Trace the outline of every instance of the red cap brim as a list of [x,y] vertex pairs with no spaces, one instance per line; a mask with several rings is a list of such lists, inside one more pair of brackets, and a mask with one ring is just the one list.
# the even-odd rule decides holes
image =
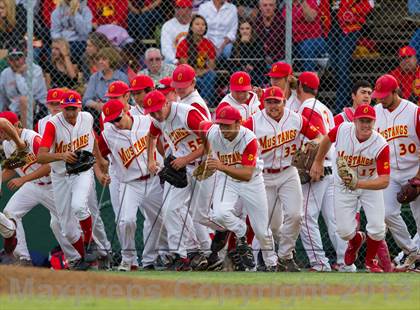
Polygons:
[[172,81],[171,83],[171,87],[176,88],[186,88],[190,86],[192,82],[192,79],[191,81],[181,82]]
[[360,119],[364,118],[369,119],[376,120],[376,117],[372,115],[361,115],[356,117],[355,115],[354,119]]
[[231,86],[230,89],[232,91],[251,91],[252,89],[251,85],[245,85],[243,86]]
[[116,98],[124,95],[126,93],[107,93],[106,92],[105,97],[112,98]]
[[383,92],[373,91],[372,95],[370,96],[375,99],[375,98],[378,99],[382,99],[386,97],[392,93],[391,91],[385,92]]
[[265,75],[271,77],[276,78],[282,78],[288,76],[283,74],[278,74],[270,72],[271,73],[269,73]]
[[264,97],[264,101],[268,99],[273,99],[281,101],[285,99],[284,97],[270,96],[266,97]]
[[73,107],[81,108],[82,106],[81,104],[75,103],[69,103],[65,104],[60,104],[60,108]]
[[221,124],[230,125],[236,122],[236,120],[224,119],[216,119],[215,123],[217,124]]

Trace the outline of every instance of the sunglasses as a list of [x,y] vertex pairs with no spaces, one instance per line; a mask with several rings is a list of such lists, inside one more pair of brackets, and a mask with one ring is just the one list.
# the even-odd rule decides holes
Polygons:
[[79,108],[75,107],[72,106],[70,107],[63,108],[67,111],[74,111],[78,109]]
[[162,61],[162,58],[149,58],[148,61]]
[[122,116],[120,116],[111,121],[112,125],[113,124],[120,122],[122,118]]

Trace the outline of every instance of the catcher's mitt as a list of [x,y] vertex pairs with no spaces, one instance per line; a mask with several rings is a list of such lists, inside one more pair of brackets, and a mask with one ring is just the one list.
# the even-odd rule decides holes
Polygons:
[[301,184],[305,184],[310,182],[311,178],[309,174],[311,168],[320,145],[314,142],[310,141],[304,145],[298,150],[297,150],[293,156],[291,165],[297,168],[300,178]]
[[82,172],[86,171],[93,167],[94,163],[95,164],[96,160],[94,156],[91,152],[84,150],[76,150],[75,153],[77,157],[77,162],[73,163],[66,163],[66,170],[67,174],[71,175],[72,174],[78,174]]
[[348,166],[347,162],[344,157],[338,157],[336,161],[337,165],[337,170],[338,174],[343,181],[344,176],[345,177],[351,176],[351,181],[347,183],[346,181],[344,184],[347,188],[351,190],[355,190],[356,188],[357,182],[358,180],[356,172],[351,168]]
[[2,168],[3,167],[7,169],[11,169],[11,170],[25,166],[27,163],[27,156],[29,152],[29,148],[27,144],[27,147],[23,150],[17,150],[17,149],[11,154],[9,158],[5,159],[2,164]]
[[193,172],[193,176],[197,179],[195,180],[201,181],[206,179],[210,177],[214,174],[216,170],[214,169],[208,169],[207,166],[207,161],[203,161],[200,165],[195,168]]
[[178,188],[185,188],[188,184],[187,176],[185,167],[181,169],[177,170],[176,169],[172,167],[171,162],[177,158],[172,155],[169,155],[164,161],[164,166],[162,170],[158,174],[161,180],[165,181]]
[[418,178],[413,178],[409,180],[408,180],[407,184],[404,184],[401,188],[401,189],[397,194],[397,198],[398,202],[402,204],[406,204],[411,202],[417,199],[417,198],[420,194],[420,189],[419,191],[420,183],[420,179]]

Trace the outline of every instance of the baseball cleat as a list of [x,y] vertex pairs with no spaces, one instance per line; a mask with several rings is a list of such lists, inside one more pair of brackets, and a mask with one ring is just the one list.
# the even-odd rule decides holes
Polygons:
[[109,271],[112,270],[111,264],[112,258],[110,254],[107,254],[107,255],[99,257],[97,261],[98,263],[98,269],[101,270]]
[[187,254],[187,256],[189,260],[191,268],[195,271],[203,271],[207,269],[208,267],[208,263],[207,259],[203,253],[198,251],[196,252],[191,252]]
[[174,262],[171,268],[172,270],[177,271],[192,271],[192,268],[191,268],[189,259],[187,257],[185,258],[180,257],[179,254],[175,254]]
[[234,271],[245,271],[246,269],[242,261],[241,257],[238,252],[234,249],[231,249],[233,250],[228,251],[227,255],[231,261],[232,262],[232,266]]
[[219,271],[223,269],[223,259],[220,258],[217,252],[214,252],[210,254],[210,255],[207,259],[208,265],[207,270],[210,271]]
[[353,273],[357,272],[357,269],[355,265],[354,264],[350,265],[341,264],[338,268],[338,272],[345,273]]
[[420,262],[420,250],[416,250],[411,252],[410,252],[405,259],[401,264],[395,267],[395,271],[398,272],[402,272],[410,270],[408,269],[413,269],[416,263],[416,262]]
[[228,231],[215,231],[215,234],[212,241],[211,246],[211,251],[214,252],[218,252],[224,248],[228,240],[228,239],[230,232]]
[[358,253],[361,247],[365,241],[366,237],[365,233],[358,231],[353,239],[348,242],[348,246],[345,252],[344,261],[346,265],[353,265],[356,260],[358,256]]
[[172,256],[168,254],[164,254],[162,255],[158,255],[154,265],[156,271],[162,271],[170,269],[173,264],[173,260],[174,260]]
[[142,266],[141,269],[143,271],[154,271],[155,269],[153,264],[149,264],[149,265]]
[[246,239],[246,236],[237,239],[236,248],[236,250],[240,257],[243,265],[244,266],[246,271],[250,271],[255,270],[255,260],[252,249],[248,244]]
[[79,260],[70,261],[68,262],[69,270],[76,271],[86,271],[90,268],[90,264],[86,262],[82,259],[77,259]]
[[123,272],[127,272],[131,271],[131,263],[129,262],[121,261],[120,265],[118,266],[117,270]]
[[366,271],[370,273],[382,273],[384,272],[382,268],[379,266],[377,261],[375,260],[371,261],[373,262],[367,263],[366,264]]
[[4,249],[6,254],[12,254],[14,251],[17,245],[17,242],[16,233],[14,233],[13,236],[12,236],[8,238],[4,238]]
[[300,272],[301,270],[294,260],[293,258],[289,259],[285,259],[279,258],[278,270],[282,272]]

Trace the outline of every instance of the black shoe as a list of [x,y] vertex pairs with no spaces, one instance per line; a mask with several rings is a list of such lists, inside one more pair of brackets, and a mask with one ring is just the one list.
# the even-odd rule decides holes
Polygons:
[[260,249],[257,256],[257,271],[261,271],[263,272],[267,271],[267,267],[265,263],[262,255],[262,251]]
[[276,265],[274,266],[269,266],[265,267],[264,273],[265,272],[277,272],[278,270],[278,266]]
[[174,258],[170,255],[163,254],[165,255],[160,255],[158,256],[154,265],[155,270],[160,271],[169,270],[174,263]]
[[141,270],[146,271],[154,271],[155,269],[153,264],[149,264],[151,265],[142,266]]
[[196,252],[192,252],[188,253],[188,260],[189,258],[191,268],[195,271],[202,271],[207,270],[208,264],[207,258],[205,256],[202,252],[198,251]]
[[110,254],[108,254],[104,256],[100,256],[97,261],[98,261],[98,269],[101,270],[109,271],[113,269],[112,268],[111,264],[112,258]]
[[79,271],[86,271],[90,268],[90,264],[82,259],[78,259],[80,260],[70,261],[68,265],[70,270]]
[[223,260],[221,259],[220,258],[217,252],[212,252],[208,258],[207,257],[208,265],[207,270],[210,271],[219,271],[223,269]]
[[236,271],[245,271],[246,269],[239,254],[236,250],[230,250],[227,254],[231,261],[233,266],[233,270]]
[[297,264],[295,262],[293,258],[289,259],[281,259],[279,258],[278,270],[284,272],[299,272],[301,271]]
[[96,245],[92,244],[95,242],[91,241],[93,242],[85,246],[85,253],[84,260],[89,263],[94,262],[98,259],[98,258],[95,252],[96,252],[95,249]]
[[211,246],[211,251],[214,252],[218,252],[221,250],[225,247],[229,237],[230,233],[229,231],[215,231],[215,234],[212,241]]
[[177,254],[175,254],[173,265],[172,264],[171,270],[178,271],[191,271],[192,269],[190,265],[190,262],[188,258],[182,258]]
[[245,236],[241,238],[237,238],[237,240],[236,249],[241,258],[242,262],[245,267],[246,270],[254,270],[255,268],[255,261],[252,249],[248,244],[246,238],[246,236]]

